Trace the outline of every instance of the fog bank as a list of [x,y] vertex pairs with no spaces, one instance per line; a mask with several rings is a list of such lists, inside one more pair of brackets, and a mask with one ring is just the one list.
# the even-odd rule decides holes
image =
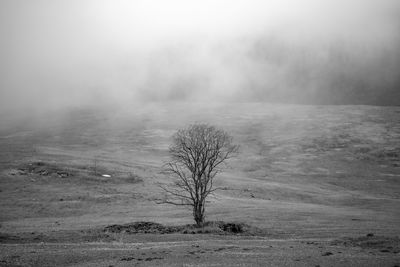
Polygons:
[[36,108],[41,109],[105,104],[110,105],[131,105],[148,101],[258,101],[279,103],[400,105],[400,3],[394,0],[305,0],[300,3],[287,0],[282,1],[240,0],[236,1],[218,0],[197,1],[191,0],[148,1],[74,0],[69,1],[53,0],[5,0],[0,2],[0,102],[2,109]]

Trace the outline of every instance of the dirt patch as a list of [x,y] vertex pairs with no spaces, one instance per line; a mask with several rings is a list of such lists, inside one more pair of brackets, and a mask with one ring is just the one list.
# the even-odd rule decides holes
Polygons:
[[20,166],[16,172],[11,172],[11,175],[19,174],[20,175],[34,174],[42,176],[51,176],[55,175],[61,178],[65,178],[67,177],[74,176],[75,172],[68,169],[53,164],[42,162],[35,162],[31,163]]
[[356,238],[351,237],[343,238],[339,240],[336,240],[331,243],[334,245],[343,245],[349,247],[360,247],[364,249],[374,249],[378,250],[382,252],[395,253],[400,253],[400,238],[398,237],[376,236],[372,233],[370,233],[361,237],[354,237]]
[[43,242],[50,243],[67,242],[71,243],[88,242],[109,242],[114,241],[114,237],[110,236],[99,229],[94,229],[90,230],[68,230],[54,231],[45,233],[35,232],[27,232],[19,233],[14,235],[6,233],[0,233],[0,244],[13,244],[34,243],[38,243]]
[[131,171],[110,170],[104,167],[98,167],[95,171],[92,166],[78,165],[73,165],[57,164],[49,162],[39,161],[34,162],[25,163],[18,166],[14,169],[8,170],[8,175],[13,176],[27,176],[27,175],[35,177],[64,178],[70,178],[71,182],[75,178],[85,178],[86,181],[102,182],[125,183],[131,184],[143,182],[143,178]]
[[19,236],[7,234],[8,233],[0,233],[0,243],[10,243],[17,242],[21,241],[21,238]]

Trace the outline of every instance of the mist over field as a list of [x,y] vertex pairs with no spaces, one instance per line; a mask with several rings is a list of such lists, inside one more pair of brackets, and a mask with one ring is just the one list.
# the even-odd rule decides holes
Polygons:
[[331,266],[400,266],[400,0],[46,0],[0,0],[0,266]]
[[5,0],[0,2],[0,104],[2,110],[34,109],[42,110],[94,105],[132,106],[149,101],[261,102],[311,104],[351,104],[400,105],[400,3],[395,0],[331,0],[277,1],[245,0],[192,1],[177,0],[163,1],[117,1],[105,0],[95,1]]

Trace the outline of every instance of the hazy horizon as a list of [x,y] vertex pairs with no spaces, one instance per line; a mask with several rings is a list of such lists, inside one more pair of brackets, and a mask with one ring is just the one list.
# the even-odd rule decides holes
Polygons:
[[229,1],[225,0],[207,1],[178,0],[162,1],[95,0],[51,1],[4,0],[0,4],[0,54],[2,59],[0,65],[0,104],[3,110],[29,108],[40,110],[62,107],[83,107],[95,104],[126,105],[137,103],[173,101],[218,102],[229,102],[233,101],[308,104],[343,104],[400,105],[400,2],[393,0],[350,0],[306,0],[301,2],[248,0]]

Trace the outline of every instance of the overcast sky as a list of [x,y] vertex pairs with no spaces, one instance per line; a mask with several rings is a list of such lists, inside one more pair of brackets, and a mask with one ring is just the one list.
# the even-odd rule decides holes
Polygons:
[[400,104],[400,0],[303,0],[299,1],[279,0],[130,0],[0,0],[0,103],[2,108],[66,106],[75,105],[82,106],[93,103],[128,104],[136,102],[176,100],[189,101],[251,101],[342,104]]

